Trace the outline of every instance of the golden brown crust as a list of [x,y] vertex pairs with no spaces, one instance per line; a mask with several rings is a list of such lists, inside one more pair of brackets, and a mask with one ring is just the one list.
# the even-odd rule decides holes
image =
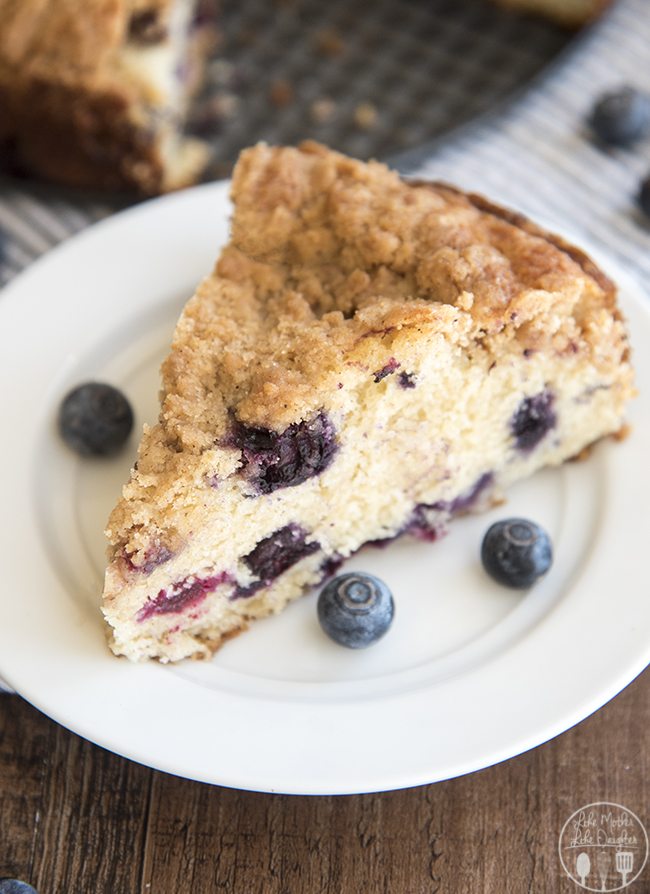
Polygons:
[[412,181],[416,185],[445,189],[462,195],[478,209],[493,215],[534,236],[544,239],[564,252],[581,267],[584,272],[594,279],[607,295],[611,297],[613,306],[616,294],[616,286],[583,250],[570,243],[562,237],[543,228],[533,222],[523,214],[500,206],[479,194],[473,193],[464,193],[457,188],[442,182],[428,184],[422,181]]
[[618,442],[622,442],[626,440],[630,435],[632,431],[632,426],[628,423],[624,423],[617,431],[613,433],[612,438]]
[[[441,331],[446,338],[467,345],[475,339],[488,348],[501,333],[520,341],[522,349],[539,350],[552,338],[556,351],[571,351],[592,338],[595,318],[612,304],[614,293],[611,283],[581,252],[508,211],[444,185],[406,183],[380,163],[358,163],[310,142],[297,149],[258,146],[243,153],[233,176],[232,195],[236,204],[232,240],[218,261],[216,278],[206,280],[187,307],[177,329],[173,351],[163,367],[165,400],[161,419],[166,440],[199,455],[225,430],[229,412],[246,423],[280,430],[318,409],[346,363],[375,363],[392,347],[425,327]],[[548,325],[549,316],[563,320],[561,325]]]
[[206,651],[198,651],[191,656],[193,660],[207,660],[227,642],[245,632],[249,629],[249,624],[245,621],[238,626],[223,633],[211,636],[209,635],[203,635],[197,636],[197,641],[204,647]]

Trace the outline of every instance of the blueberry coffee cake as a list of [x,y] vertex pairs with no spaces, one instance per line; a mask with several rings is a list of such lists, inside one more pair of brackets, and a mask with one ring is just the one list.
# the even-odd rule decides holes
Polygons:
[[364,544],[408,535],[433,542],[455,515],[492,504],[509,485],[544,466],[562,463],[605,435],[620,431],[625,404],[634,392],[628,346],[613,284],[583,252],[514,213],[445,184],[404,181],[382,164],[358,162],[311,142],[294,149],[260,145],[243,152],[234,172],[231,240],[180,316],[163,372],[159,422],[145,429],[134,470],[106,527],[111,549],[103,600],[114,652],[134,659],[204,657],[252,621],[275,612],[327,577]]
[[212,43],[212,30],[194,0],[41,0],[0,0],[0,149],[4,162],[17,172],[33,174],[70,185],[154,193],[194,183],[208,160],[207,146],[200,141],[184,138],[181,131],[189,100],[201,82],[204,59]]

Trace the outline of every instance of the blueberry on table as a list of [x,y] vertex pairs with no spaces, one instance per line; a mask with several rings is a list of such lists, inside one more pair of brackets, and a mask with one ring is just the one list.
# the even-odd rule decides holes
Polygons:
[[0,880],[0,894],[37,894],[37,890],[27,883],[19,880],[5,878]]
[[133,412],[127,399],[121,391],[111,385],[91,382],[79,386],[68,393],[61,405],[58,419],[61,436],[68,446],[76,452],[84,456],[107,456],[117,453],[127,440],[133,426]]
[[627,146],[639,139],[650,130],[650,97],[634,88],[627,86],[613,92],[605,94],[596,101],[591,113],[589,122],[594,133],[599,140],[609,145]]
[[518,518],[510,518],[495,523],[488,530],[483,540],[481,550],[481,559],[485,569],[491,577],[499,583],[514,588],[528,588],[547,572],[552,563],[552,546],[548,534],[538,525],[526,519]]
[[377,578],[368,574],[354,572],[338,576],[328,582],[319,595],[317,610],[320,624],[325,633],[333,640],[341,645],[354,649],[367,647],[382,637],[391,625],[394,615],[394,604],[392,595],[386,584]]

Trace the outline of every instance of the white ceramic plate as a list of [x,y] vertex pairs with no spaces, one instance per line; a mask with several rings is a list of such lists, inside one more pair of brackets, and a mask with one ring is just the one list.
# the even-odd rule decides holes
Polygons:
[[[121,385],[135,404],[138,425],[155,418],[159,367],[179,311],[201,275],[210,269],[227,232],[227,185],[214,184],[150,202],[103,222],[51,252],[13,283],[0,297],[0,384],[3,404],[0,613],[0,674],[35,706],[77,733],[127,757],[179,775],[240,788],[291,793],[351,793],[411,786],[474,771],[529,749],[573,725],[613,697],[645,667],[650,657],[647,514],[650,498],[650,389],[644,389],[629,413],[635,434],[622,444],[601,443],[587,462],[543,473],[512,491],[508,506],[486,515],[457,520],[445,542],[433,546],[405,539],[384,550],[366,549],[348,564],[381,575],[393,589],[397,606],[395,623],[386,638],[366,651],[350,652],[329,642],[317,627],[314,593],[227,644],[210,663],[133,665],[108,653],[99,609],[104,549],[102,527],[133,459],[135,440],[120,458],[108,461],[79,460],[59,442],[54,423],[59,401],[69,387],[91,377]],[[487,524],[506,513],[532,517],[550,529],[557,553],[552,573],[524,596],[492,584],[479,567],[478,548]],[[623,304],[632,329],[639,383],[650,383],[650,318],[646,296],[609,262],[604,263],[623,285]]]

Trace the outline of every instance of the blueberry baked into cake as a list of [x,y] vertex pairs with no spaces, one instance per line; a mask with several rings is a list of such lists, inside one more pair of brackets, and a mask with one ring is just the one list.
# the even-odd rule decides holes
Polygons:
[[518,215],[444,184],[404,181],[382,164],[357,162],[311,142],[296,148],[253,147],[241,155],[231,184],[234,207],[231,240],[181,315],[163,371],[159,422],[145,431],[131,478],[109,520],[110,562],[106,576],[103,611],[112,629],[112,650],[131,659],[205,657],[253,620],[275,612],[325,578],[362,545],[407,534],[434,541],[454,515],[491,504],[511,484],[544,466],[562,463],[605,435],[618,432],[633,388],[626,336],[612,283],[585,254]]
[[0,151],[5,163],[18,172],[33,174],[70,185],[155,193],[194,183],[207,163],[209,150],[203,142],[182,137],[182,128],[189,100],[201,83],[203,64],[213,40],[212,25],[194,0],[0,0]]

